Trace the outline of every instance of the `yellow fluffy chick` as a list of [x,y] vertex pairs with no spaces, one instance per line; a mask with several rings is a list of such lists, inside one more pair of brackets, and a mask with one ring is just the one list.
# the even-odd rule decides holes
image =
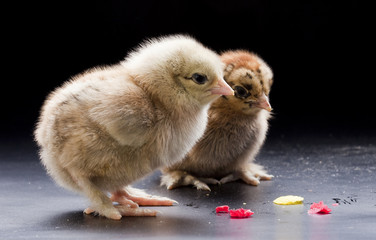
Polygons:
[[182,161],[163,169],[161,180],[161,185],[165,185],[169,189],[187,185],[194,185],[197,189],[210,190],[208,184],[222,184],[240,179],[248,184],[257,185],[263,180],[270,180],[273,176],[268,174],[261,166],[253,162],[264,142],[268,128],[268,120],[270,116],[271,107],[268,98],[273,80],[273,74],[271,68],[256,54],[243,50],[224,52],[220,57],[225,64],[224,71],[224,77],[227,82],[235,91],[235,96],[224,96],[216,100],[211,106],[209,113],[209,120],[205,134]]
[[181,160],[203,134],[207,123],[207,112],[211,103],[221,95],[232,95],[233,91],[223,79],[223,64],[217,54],[191,37],[182,35],[174,35],[147,40],[118,64],[92,69],[74,77],[49,95],[42,108],[40,117],[35,130],[35,138],[40,148],[41,161],[55,181],[64,187],[81,193],[90,200],[90,207],[84,210],[88,214],[93,212],[111,219],[119,219],[123,216],[155,216],[157,211],[137,207],[141,205],[172,205],[174,201],[167,198],[152,196],[130,186],[131,183],[143,177],[159,167]]

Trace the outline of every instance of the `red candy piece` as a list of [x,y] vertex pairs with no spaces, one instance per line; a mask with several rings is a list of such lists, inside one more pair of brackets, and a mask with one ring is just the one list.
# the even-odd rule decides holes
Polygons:
[[245,218],[249,217],[255,213],[253,212],[249,209],[246,209],[241,208],[234,210],[230,210],[230,214],[231,218]]
[[331,212],[331,210],[328,206],[323,203],[323,201],[318,202],[320,203],[315,203],[315,202],[311,205],[309,211],[308,209],[308,213],[312,214],[319,213],[327,214]]
[[220,206],[216,207],[216,213],[228,213],[229,211],[229,206],[227,205],[222,205],[224,206]]

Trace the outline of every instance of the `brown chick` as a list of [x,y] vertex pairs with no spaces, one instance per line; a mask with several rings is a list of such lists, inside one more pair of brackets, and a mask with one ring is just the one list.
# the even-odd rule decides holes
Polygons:
[[169,190],[180,186],[193,185],[198,189],[211,190],[207,184],[222,184],[240,179],[248,184],[257,185],[263,180],[270,180],[273,176],[268,174],[261,165],[254,163],[254,159],[262,146],[266,136],[271,108],[268,97],[273,80],[273,73],[269,66],[259,57],[253,53],[243,50],[224,52],[220,57],[225,64],[224,71],[224,77],[227,82],[235,91],[235,96],[224,96],[216,100],[211,106],[209,112],[209,121],[204,135],[183,160],[163,169],[161,180],[161,185],[165,185]]
[[54,180],[63,187],[81,193],[90,200],[90,207],[83,211],[88,214],[94,212],[111,219],[119,219],[123,216],[155,216],[157,211],[137,207],[141,205],[173,205],[174,201],[170,199],[156,196],[151,196],[129,185],[162,166],[181,160],[203,134],[207,123],[207,112],[211,103],[221,95],[232,95],[233,91],[223,79],[222,63],[218,55],[189,36],[174,35],[146,41],[135,50],[123,61],[115,65],[91,69],[74,77],[49,95],[42,108],[40,117],[35,130],[35,138],[40,148],[41,161]]

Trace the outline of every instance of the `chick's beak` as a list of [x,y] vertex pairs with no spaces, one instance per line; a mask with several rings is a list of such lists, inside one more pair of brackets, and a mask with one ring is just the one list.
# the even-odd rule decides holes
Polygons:
[[272,109],[267,96],[263,93],[256,103],[253,105],[256,107],[267,110],[267,111],[271,112]]
[[234,95],[234,92],[232,88],[221,78],[220,78],[217,83],[217,85],[209,90],[213,95]]

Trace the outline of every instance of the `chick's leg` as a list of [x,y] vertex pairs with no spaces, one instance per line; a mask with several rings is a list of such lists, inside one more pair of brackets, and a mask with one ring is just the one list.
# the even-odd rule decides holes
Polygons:
[[167,171],[162,175],[161,182],[161,186],[164,185],[170,190],[178,187],[192,185],[195,187],[199,190],[204,190],[211,191],[211,190],[207,184],[215,184],[219,182],[216,179],[208,178],[199,179],[195,177],[184,171],[174,170],[172,171]]
[[91,205],[90,207],[84,210],[84,213],[89,214],[96,212],[100,215],[104,216],[111,219],[117,220],[121,219],[121,215],[119,211],[113,206],[112,201],[108,198],[104,192],[103,192],[94,184],[87,178],[71,170],[70,173],[75,182],[83,193],[85,195],[90,199]]

